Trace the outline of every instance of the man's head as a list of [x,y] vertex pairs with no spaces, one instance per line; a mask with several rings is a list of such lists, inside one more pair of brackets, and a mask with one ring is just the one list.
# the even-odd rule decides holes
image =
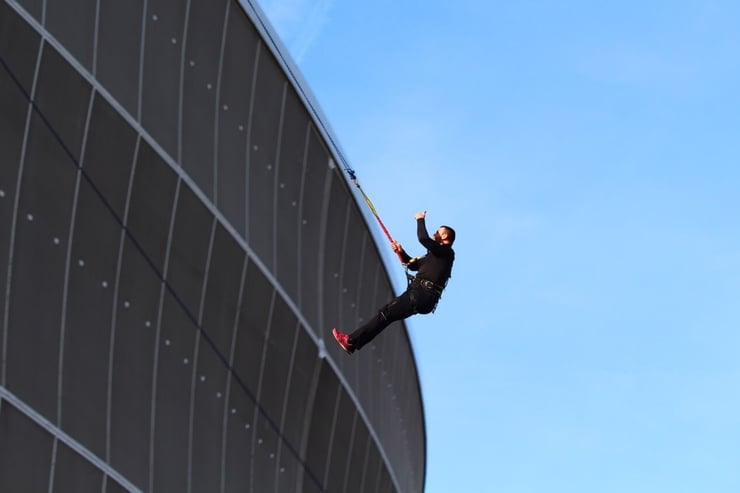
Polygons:
[[442,225],[444,226],[440,226],[433,236],[434,241],[443,244],[451,246],[454,242],[455,238],[455,231],[451,227]]

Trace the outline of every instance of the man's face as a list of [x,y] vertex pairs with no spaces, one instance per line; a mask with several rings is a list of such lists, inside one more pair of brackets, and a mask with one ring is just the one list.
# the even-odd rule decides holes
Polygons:
[[433,240],[436,242],[441,243],[445,243],[447,239],[448,233],[446,229],[444,228],[439,228],[433,235]]

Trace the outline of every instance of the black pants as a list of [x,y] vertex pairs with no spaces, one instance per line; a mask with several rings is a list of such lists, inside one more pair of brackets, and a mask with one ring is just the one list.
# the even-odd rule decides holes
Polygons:
[[438,294],[434,291],[422,287],[413,283],[406,291],[379,310],[378,314],[350,335],[350,342],[356,351],[372,340],[393,322],[407,318],[415,314],[427,314],[433,310],[439,298]]

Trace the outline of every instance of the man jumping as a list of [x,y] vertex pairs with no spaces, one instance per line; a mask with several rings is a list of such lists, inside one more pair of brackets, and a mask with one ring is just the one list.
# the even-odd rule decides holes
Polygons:
[[410,270],[417,272],[416,276],[410,277],[407,290],[380,309],[377,315],[351,334],[345,334],[334,328],[332,332],[339,345],[349,354],[362,348],[393,322],[407,318],[415,314],[427,314],[433,311],[450,276],[455,256],[452,246],[455,239],[455,232],[450,226],[440,226],[430,239],[425,224],[426,211],[415,214],[418,240],[427,250],[426,256],[411,258],[397,241],[392,244],[392,248],[399,256],[403,264]]

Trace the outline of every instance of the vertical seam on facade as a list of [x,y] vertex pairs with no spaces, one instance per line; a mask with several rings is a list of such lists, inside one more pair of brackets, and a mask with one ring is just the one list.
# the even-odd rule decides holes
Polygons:
[[149,473],[149,491],[154,491],[154,476],[156,417],[156,408],[157,386],[158,371],[161,329],[163,313],[164,297],[167,290],[167,278],[171,246],[175,219],[177,211],[177,206],[182,179],[178,176],[174,195],[169,227],[167,244],[165,252],[162,276],[160,280],[160,290],[156,334],[155,339],[153,368],[152,375],[152,388],[150,422]]
[[144,66],[146,50],[146,36],[147,22],[148,0],[143,0],[141,26],[141,40],[139,62],[137,108],[136,122],[141,126],[143,118],[142,112],[144,87]]
[[228,412],[230,400],[233,371],[229,371],[233,366],[236,351],[236,347],[239,323],[241,313],[247,270],[249,262],[249,257],[245,254],[242,264],[242,269],[236,309],[234,319],[229,357],[229,367],[227,370],[227,375],[224,406],[224,419],[222,425],[222,447],[221,480],[221,485],[220,489],[221,493],[225,493],[226,477],[226,455],[228,439]]
[[273,191],[272,230],[272,269],[277,279],[278,275],[278,249],[277,245],[278,241],[278,232],[279,180],[279,176],[281,153],[281,145],[282,141],[285,112],[287,85],[284,81],[282,90],[281,105],[274,162]]
[[64,283],[62,295],[59,341],[59,350],[57,384],[57,422],[60,427],[62,426],[62,400],[64,377],[64,351],[66,334],[67,316],[67,307],[69,295],[70,272],[71,268],[72,252],[76,222],[76,215],[78,203],[80,183],[84,158],[84,150],[86,146],[92,109],[95,93],[94,89],[91,88],[88,104],[88,109],[83,133],[82,148],[79,164],[76,168],[75,175],[75,186],[72,199],[72,205],[70,213],[64,276]]
[[[298,337],[301,326],[299,321],[296,321],[296,324],[294,328],[294,335],[292,343],[291,353],[287,380],[283,396],[283,400],[280,421],[280,430],[284,430],[286,419],[290,392],[292,385],[292,380],[298,341]],[[276,455],[275,478],[275,492],[278,492],[280,466],[282,455],[282,440],[278,440]]]
[[[8,262],[5,297],[3,342],[2,349],[2,368],[0,372],[0,385],[6,385],[7,357],[8,340],[11,291],[15,236],[20,205],[20,198],[24,168],[32,118],[34,113],[34,102],[36,89],[45,42],[40,36],[38,51],[31,90],[31,94],[27,95],[29,99],[24,130],[24,136],[21,148],[21,153],[19,158],[18,171],[11,224],[8,254]],[[4,69],[9,73],[10,69],[3,60]]]
[[[191,381],[190,405],[187,459],[187,493],[192,492],[192,468],[193,440],[195,413],[195,404],[199,355],[200,342],[203,330],[196,330],[195,343],[193,358],[193,365]],[[199,310],[197,322],[198,328],[202,327],[204,307],[207,290],[209,273],[214,241],[216,221],[215,217],[212,217],[211,228],[208,251],[205,268],[201,293]]]
[[332,415],[331,429],[329,434],[328,447],[322,480],[322,486],[324,489],[328,489],[329,475],[331,468],[332,457],[335,441],[334,439],[336,431],[338,419],[338,415],[340,408],[340,404],[343,388],[339,380],[337,383],[335,400],[334,405],[334,409]]
[[296,229],[297,231],[297,245],[296,254],[297,258],[296,281],[298,286],[296,303],[299,309],[303,309],[303,299],[302,295],[303,289],[302,279],[303,263],[302,247],[303,239],[303,204],[305,188],[305,176],[307,171],[308,153],[309,148],[311,124],[309,119],[306,125],[303,156],[302,161],[302,167],[301,178],[298,201],[298,213]]
[[[347,459],[347,464],[345,468],[344,475],[342,486],[342,491],[344,492],[348,491],[349,475],[352,464],[353,455],[350,454]],[[353,415],[352,425],[350,435],[350,440],[349,444],[347,448],[348,451],[353,451],[356,434],[356,426],[358,417],[358,413],[356,411]]]
[[182,34],[182,42],[180,62],[179,83],[178,108],[177,137],[177,153],[176,160],[180,167],[183,167],[182,157],[183,125],[184,99],[185,58],[187,46],[190,11],[190,0],[186,0],[185,12],[185,16]]
[[213,203],[218,206],[218,183],[219,175],[218,171],[219,167],[219,140],[220,124],[221,90],[222,78],[224,55],[226,43],[228,26],[228,22],[230,11],[230,2],[226,1],[221,43],[219,54],[219,59],[217,76],[214,119],[213,161],[213,188],[212,192],[213,198]]
[[94,29],[93,38],[93,42],[92,49],[93,47],[92,60],[92,73],[95,77],[97,74],[97,57],[98,45],[99,31],[100,9],[100,0],[96,0],[95,14]]
[[266,411],[261,413],[260,410],[263,409],[261,402],[261,397],[263,382],[265,362],[267,353],[274,315],[275,301],[278,294],[273,286],[272,292],[264,343],[263,344],[257,388],[255,395],[255,406],[253,418],[254,428],[254,432],[252,436],[250,466],[249,492],[254,492],[254,475],[255,453],[255,447],[256,439],[261,438],[257,436],[259,431],[257,424],[260,414],[267,415]]
[[108,383],[106,414],[106,461],[111,461],[111,441],[112,400],[114,367],[115,341],[117,330],[117,319],[121,273],[123,261],[123,255],[125,246],[126,230],[131,197],[141,140],[141,135],[137,135],[135,144],[131,169],[129,173],[129,179],[120,236],[114,288],[111,321],[111,337],[109,345],[109,360]]
[[319,230],[319,244],[317,264],[318,268],[318,273],[317,280],[318,284],[317,289],[317,297],[319,326],[317,329],[319,333],[314,335],[322,341],[324,338],[323,287],[323,276],[325,263],[324,258],[325,252],[327,224],[328,220],[328,213],[330,198],[332,178],[332,170],[334,166],[332,159],[330,157],[325,171],[323,197]]
[[249,204],[250,190],[251,156],[252,150],[252,130],[254,107],[254,102],[256,91],[256,84],[259,68],[260,55],[262,43],[261,39],[258,39],[255,50],[256,51],[252,78],[252,84],[250,90],[250,97],[247,126],[245,164],[245,194],[244,198],[245,216],[244,240],[248,244],[250,240],[250,235],[249,231],[250,225],[250,208]]

